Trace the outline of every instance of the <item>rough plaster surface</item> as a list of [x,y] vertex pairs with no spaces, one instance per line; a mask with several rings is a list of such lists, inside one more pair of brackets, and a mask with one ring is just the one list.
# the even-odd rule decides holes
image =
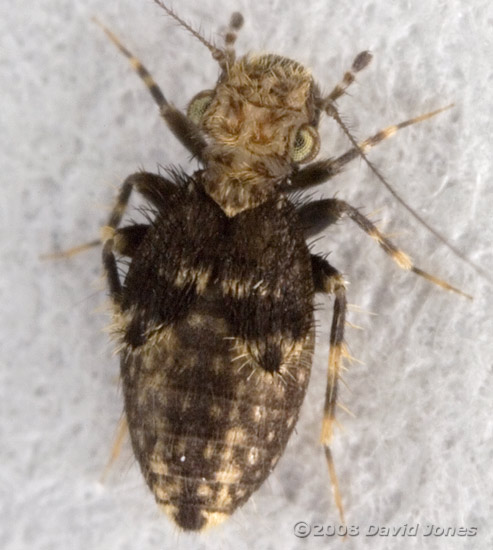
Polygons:
[[[148,0],[96,1],[45,0],[28,6],[4,1],[0,7],[0,48],[2,200],[0,204],[1,244],[0,389],[0,547],[5,550],[227,548],[343,548],[343,542],[310,536],[303,541],[292,535],[295,522],[338,523],[319,438],[326,367],[329,309],[319,311],[320,330],[311,384],[296,433],[270,481],[229,522],[201,537],[180,534],[159,512],[143,482],[128,445],[102,484],[100,479],[111,448],[122,405],[117,362],[103,329],[107,322],[99,252],[95,250],[64,262],[40,262],[38,254],[93,239],[104,221],[120,181],[134,170],[172,163],[190,166],[187,156],[160,121],[151,99],[126,62],[90,20],[94,14],[110,26],[152,71],[168,98],[181,107],[199,90],[213,86],[217,68],[207,51]],[[492,548],[492,471],[492,285],[451,254],[393,200],[361,162],[355,161],[345,174],[316,191],[324,196],[337,195],[373,214],[422,267],[475,294],[472,303],[399,271],[374,243],[348,222],[330,231],[313,246],[319,251],[331,251],[331,260],[350,280],[349,301],[378,316],[352,312],[349,320],[365,330],[348,329],[347,338],[352,354],[364,363],[351,365],[341,397],[356,417],[342,412],[333,447],[348,523],[359,527],[361,535],[345,542],[344,550],[367,548]],[[493,7],[489,1],[333,0],[185,1],[174,5],[184,17],[211,38],[234,10],[242,11],[247,21],[238,41],[238,51],[261,50],[285,54],[311,66],[320,85],[328,92],[361,49],[372,49],[374,61],[338,105],[355,135],[362,138],[389,124],[455,101],[456,108],[429,122],[405,130],[371,153],[372,160],[415,209],[486,271],[493,269],[491,210],[493,206],[491,116]],[[336,155],[349,147],[345,138],[330,120],[322,121],[323,155]],[[420,524],[417,537],[365,537],[369,525],[397,527]],[[476,537],[423,537],[425,525],[477,528]]]

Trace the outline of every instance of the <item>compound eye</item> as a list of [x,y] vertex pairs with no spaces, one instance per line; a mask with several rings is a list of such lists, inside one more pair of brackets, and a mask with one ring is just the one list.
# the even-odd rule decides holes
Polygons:
[[211,102],[214,94],[213,90],[207,90],[201,92],[194,97],[189,104],[187,111],[187,116],[195,125],[200,125],[202,119],[204,114]]
[[294,140],[291,145],[290,150],[290,156],[294,162],[299,163],[307,162],[313,159],[318,153],[320,145],[320,141],[318,133],[314,127],[306,124],[299,128],[295,135]]

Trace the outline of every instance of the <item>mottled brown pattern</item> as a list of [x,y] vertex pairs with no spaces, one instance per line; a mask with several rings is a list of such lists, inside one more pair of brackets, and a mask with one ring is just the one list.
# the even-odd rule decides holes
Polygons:
[[[234,341],[215,300],[204,297],[196,304],[187,317],[173,326],[172,346],[148,344],[123,356],[122,375],[127,415],[134,451],[145,477],[157,500],[183,529],[202,529],[211,521],[217,521],[221,516],[207,514],[215,512],[228,516],[262,484],[281,456],[295,423],[308,381],[313,341],[310,332],[302,342],[302,353],[285,359],[275,376],[244,358],[238,360]],[[191,319],[199,311],[204,324],[190,323]]]

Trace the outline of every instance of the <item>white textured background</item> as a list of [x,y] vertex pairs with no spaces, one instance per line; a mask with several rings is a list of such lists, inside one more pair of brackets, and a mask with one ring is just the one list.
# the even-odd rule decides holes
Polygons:
[[[345,430],[338,432],[333,446],[348,522],[364,533],[369,525],[388,526],[436,524],[441,527],[478,527],[476,538],[440,537],[360,537],[343,542],[311,536],[302,541],[292,534],[296,521],[338,523],[322,450],[318,444],[325,379],[328,310],[320,315],[321,328],[311,384],[297,430],[272,478],[229,522],[201,537],[180,534],[157,509],[127,445],[104,483],[99,481],[109,455],[122,404],[118,383],[118,362],[102,329],[107,323],[99,250],[63,262],[40,262],[38,254],[84,242],[97,236],[121,180],[140,167],[155,171],[157,163],[189,165],[187,156],[159,119],[154,103],[127,63],[89,18],[96,14],[145,62],[170,100],[182,108],[197,91],[213,86],[218,69],[207,51],[148,0],[81,1],[47,0],[35,3],[0,3],[1,168],[0,373],[0,548],[6,550],[232,548],[363,548],[490,549],[493,543],[492,468],[492,285],[454,257],[392,200],[359,160],[344,175],[322,187],[324,196],[335,194],[370,213],[378,209],[382,225],[422,266],[474,294],[473,304],[399,271],[375,244],[348,221],[317,242],[317,250],[333,251],[330,259],[350,279],[349,301],[379,316],[352,313],[349,318],[365,331],[348,329],[347,339],[353,355],[365,363],[350,368],[342,398],[355,415],[339,414]],[[180,14],[210,37],[239,9],[247,20],[238,42],[238,51],[261,50],[284,54],[311,66],[322,88],[329,91],[360,50],[370,48],[376,58],[338,105],[357,137],[364,138],[386,125],[455,101],[456,109],[426,123],[406,130],[371,153],[371,158],[410,204],[487,271],[493,269],[491,211],[493,206],[492,129],[491,116],[493,9],[489,0],[386,0],[202,1],[174,2]],[[323,154],[336,155],[349,146],[331,120],[322,121]]]

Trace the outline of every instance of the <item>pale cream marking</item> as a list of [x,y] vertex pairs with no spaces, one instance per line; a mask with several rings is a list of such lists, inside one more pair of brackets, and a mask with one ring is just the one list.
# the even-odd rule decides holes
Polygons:
[[181,265],[177,273],[174,281],[174,285],[179,288],[181,288],[192,281],[192,277],[189,268],[182,266]]
[[247,436],[246,432],[241,428],[238,427],[229,429],[226,433],[225,440],[225,444],[230,446],[234,446],[236,444],[242,445],[246,442]]
[[254,421],[258,423],[262,421],[264,414],[264,407],[259,405],[256,405],[252,407],[252,417]]
[[247,438],[247,434],[242,428],[236,427],[228,430],[225,435],[224,442],[225,447],[223,452],[221,454],[221,460],[219,468],[215,475],[216,481],[229,484],[238,482],[243,475],[243,470],[238,467],[233,461],[233,452],[235,445],[244,445]]
[[299,382],[299,383],[303,384],[305,382],[307,374],[306,370],[303,368],[298,368],[300,369],[296,369],[295,374],[296,377]]
[[209,323],[210,317],[204,314],[198,313],[191,313],[187,318],[187,323],[189,326],[196,327],[201,327],[205,326]]
[[278,299],[282,298],[282,288],[277,288],[273,289],[267,286],[262,279],[261,281],[254,282],[250,279],[229,279],[221,283],[224,294],[232,296],[236,298],[242,298],[249,295],[254,291],[255,295],[263,297],[269,296]]
[[280,457],[280,455],[275,455],[271,460],[270,465],[271,463],[271,467],[273,467],[278,461]]
[[247,456],[247,460],[250,465],[255,465],[258,461],[260,455],[259,450],[257,447],[251,447],[248,451]]
[[215,502],[218,508],[224,508],[230,506],[232,502],[232,499],[229,493],[229,486],[227,485],[223,485],[219,491],[216,497],[216,502]]
[[216,403],[212,404],[212,405],[209,410],[209,414],[211,418],[220,418],[223,414],[223,409]]
[[228,419],[233,423],[238,423],[240,420],[240,410],[239,403],[235,402],[229,412]]
[[221,454],[221,464],[228,464],[233,458],[233,448],[230,446],[226,446],[223,450]]
[[158,458],[162,456],[165,454],[166,450],[166,446],[163,440],[161,439],[157,439],[152,452],[152,458],[156,459],[157,460],[161,460]]
[[240,487],[241,488],[237,488],[235,493],[236,495],[236,497],[240,498],[244,496],[246,494],[246,490],[245,489]]
[[174,521],[175,521],[175,517],[177,512],[178,512],[178,508],[174,505],[170,504],[164,504],[160,503],[161,504],[158,504],[159,508],[164,512]]
[[164,480],[160,479],[153,485],[152,489],[157,498],[164,500],[168,499],[174,496],[181,494],[182,488],[181,480],[175,479],[171,480],[171,479]]
[[198,487],[197,491],[197,495],[201,497],[210,499],[213,495],[213,491],[211,487],[207,483],[203,483]]
[[238,483],[236,482],[240,481],[243,475],[243,470],[232,464],[228,465],[230,466],[215,473],[215,479],[217,482],[229,484]]
[[210,269],[192,268],[185,266],[180,266],[174,282],[176,287],[181,288],[190,283],[195,283],[195,288],[197,293],[202,293],[206,288],[210,279],[211,271]]
[[206,460],[210,460],[214,454],[215,450],[215,444],[211,442],[208,442],[204,450],[203,455]]
[[202,513],[207,523],[203,526],[202,530],[212,527],[221,523],[225,521],[231,514],[227,514],[219,512],[211,512],[203,511]]
[[242,298],[248,295],[252,284],[250,280],[230,279],[222,281],[221,285],[224,294],[232,296],[236,298]]
[[[102,226],[100,230],[100,239],[104,245],[108,240],[114,239],[116,231],[116,229],[110,226],[105,225],[107,226]],[[116,209],[121,215],[122,210],[119,204]]]
[[161,500],[166,500],[170,498],[170,497],[173,493],[171,486],[167,485],[163,487],[157,483],[153,486],[153,491],[156,497]]
[[185,454],[187,443],[186,439],[183,437],[177,437],[177,441],[175,441],[174,448],[174,453],[175,453],[181,457]]
[[209,282],[211,274],[211,269],[206,269],[208,270],[199,270],[197,273],[195,281],[196,283],[196,292],[200,294],[203,293],[207,286]]
[[160,475],[166,475],[168,472],[168,467],[165,463],[158,459],[151,459],[149,462],[149,467],[152,473]]

